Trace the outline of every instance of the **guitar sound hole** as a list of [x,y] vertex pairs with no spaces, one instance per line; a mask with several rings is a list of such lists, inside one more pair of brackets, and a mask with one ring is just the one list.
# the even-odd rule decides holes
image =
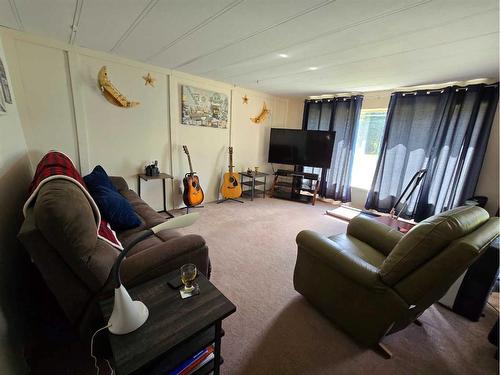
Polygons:
[[197,185],[196,182],[193,181],[192,183],[192,187],[196,189]]

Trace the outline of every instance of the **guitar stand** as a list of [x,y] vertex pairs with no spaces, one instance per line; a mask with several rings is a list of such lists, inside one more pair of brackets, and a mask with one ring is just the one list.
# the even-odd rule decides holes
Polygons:
[[201,205],[197,205],[195,206],[188,206],[180,207],[179,210],[181,210],[186,209],[186,213],[189,213],[189,209],[198,208],[202,208],[205,206]]
[[233,198],[223,198],[225,199],[218,200],[216,203],[218,204],[223,203],[227,201],[233,201],[241,203],[245,203],[243,201]]

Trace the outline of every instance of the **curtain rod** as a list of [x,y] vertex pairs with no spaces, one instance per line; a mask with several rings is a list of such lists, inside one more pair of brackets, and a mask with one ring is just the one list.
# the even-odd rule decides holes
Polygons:
[[[437,93],[437,92],[442,93],[443,93],[446,88],[441,88],[443,89],[435,89],[427,90],[423,89],[412,91],[405,92],[403,91],[398,91],[391,93],[391,97],[392,96],[396,94],[401,92],[402,96],[409,95],[417,95],[418,92],[421,92],[426,91],[426,94]],[[456,87],[455,90],[457,92],[463,90],[467,91],[469,87]],[[498,87],[498,83],[494,83],[496,84],[489,84],[484,86],[485,88],[494,87]],[[454,86],[449,86],[452,87]]]
[[364,97],[363,96],[362,94],[356,94],[358,95],[347,96],[343,96],[327,98],[307,99],[304,100],[307,102],[316,102],[314,103],[322,102],[324,101],[329,102],[342,99],[342,101],[346,101],[352,99],[353,97],[355,101],[356,100],[360,97]]

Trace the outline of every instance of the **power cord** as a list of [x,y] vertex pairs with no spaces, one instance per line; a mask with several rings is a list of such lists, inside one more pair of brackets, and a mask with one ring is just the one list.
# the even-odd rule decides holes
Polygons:
[[[98,365],[98,361],[97,357],[93,354],[93,349],[94,339],[97,334],[97,333],[110,327],[111,325],[112,324],[108,324],[105,326],[100,328],[96,331],[93,334],[91,338],[90,350],[90,354],[91,356],[94,360],[94,366],[97,370],[97,375],[99,375],[100,369]],[[114,375],[114,370],[111,365],[109,361],[105,359],[111,371],[111,375]]]

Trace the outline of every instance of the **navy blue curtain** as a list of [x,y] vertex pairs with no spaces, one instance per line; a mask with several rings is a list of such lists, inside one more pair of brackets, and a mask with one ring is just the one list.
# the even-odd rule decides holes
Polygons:
[[450,87],[440,90],[408,92],[397,92],[392,94],[387,115],[382,147],[371,188],[365,207],[383,212],[389,212],[406,185],[415,173],[421,169],[428,169],[424,180],[409,201],[401,216],[419,221],[433,215],[463,204],[466,199],[474,195],[498,101],[498,84],[492,85],[481,84],[464,87]]
[[351,200],[351,188],[350,184],[354,152],[356,131],[358,124],[362,104],[363,96],[359,95],[355,96],[334,98],[319,100],[306,100],[304,110],[303,129],[310,130],[326,130],[335,131],[335,140],[330,168],[326,169],[305,167],[304,170],[308,172],[320,174],[321,178],[319,195],[324,197],[347,202]]

